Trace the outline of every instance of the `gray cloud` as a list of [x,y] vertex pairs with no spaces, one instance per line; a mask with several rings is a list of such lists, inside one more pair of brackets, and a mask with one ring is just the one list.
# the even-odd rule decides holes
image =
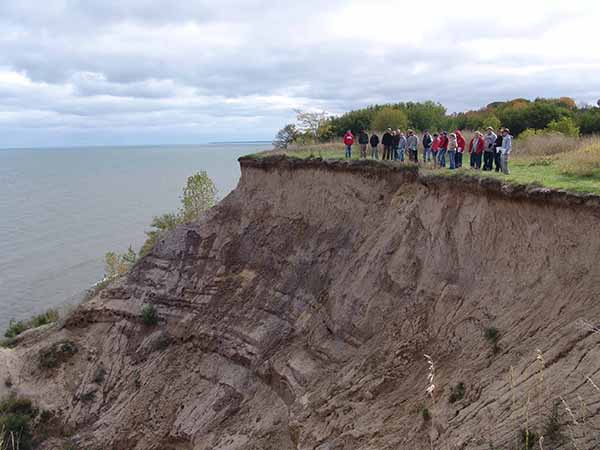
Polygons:
[[444,103],[452,111],[479,107],[496,99],[567,95],[590,102],[600,94],[600,58],[595,51],[593,26],[600,17],[600,7],[592,1],[566,5],[550,0],[542,12],[515,0],[508,0],[505,9],[520,6],[519,13],[499,17],[481,13],[487,6],[470,0],[458,0],[453,10],[433,13],[440,6],[433,0],[423,0],[417,4],[393,1],[341,1],[269,2],[249,0],[174,2],[150,0],[47,0],[42,8],[37,0],[4,0],[0,7],[0,131],[9,138],[2,145],[43,145],[54,139],[60,143],[103,142],[144,142],[145,138],[176,142],[237,137],[269,139],[281,125],[293,117],[293,108],[315,108],[337,113],[371,103],[430,99]]

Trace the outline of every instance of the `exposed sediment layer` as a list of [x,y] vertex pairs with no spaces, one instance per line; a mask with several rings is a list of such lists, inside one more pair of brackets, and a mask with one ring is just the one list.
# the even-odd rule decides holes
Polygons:
[[[85,449],[353,450],[442,448],[469,449],[510,448],[524,426],[541,430],[558,395],[574,408],[584,399],[587,425],[600,423],[600,394],[584,377],[600,382],[600,336],[585,326],[581,319],[594,323],[600,318],[599,197],[508,185],[496,180],[421,174],[416,167],[381,163],[266,158],[241,158],[242,175],[238,187],[202,219],[171,231],[129,274],[80,307],[61,325],[24,336],[16,349],[0,354],[15,390],[28,395],[56,413]],[[39,354],[64,341],[75,343],[77,351],[60,359],[60,365],[49,369],[39,365]],[[600,435],[583,427],[571,426],[581,449],[600,445]],[[140,317],[141,306],[150,303],[157,307],[161,320],[155,328],[144,325]],[[428,368],[424,352],[435,360],[434,402],[426,394]],[[449,403],[451,388],[463,382],[465,396]],[[496,348],[483,334],[493,327],[500,333]],[[570,419],[561,412],[560,418],[566,430]],[[427,408],[432,419],[424,422],[422,409]],[[572,445],[568,438],[558,449]]]

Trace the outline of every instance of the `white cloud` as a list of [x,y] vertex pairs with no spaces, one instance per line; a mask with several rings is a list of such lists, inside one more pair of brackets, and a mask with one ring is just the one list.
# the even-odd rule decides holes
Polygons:
[[0,129],[4,139],[1,146],[126,142],[188,142],[219,139],[268,138],[293,115],[293,108],[322,108],[334,113],[375,102],[434,99],[453,110],[478,107],[497,99],[566,95],[591,103],[600,95],[600,54],[596,50],[596,25],[600,20],[600,4],[594,1],[508,0],[501,2],[458,0],[450,3],[432,0],[408,1],[379,0],[279,2],[236,0],[177,2],[150,0],[47,0],[41,8],[38,0],[5,0],[0,3]]

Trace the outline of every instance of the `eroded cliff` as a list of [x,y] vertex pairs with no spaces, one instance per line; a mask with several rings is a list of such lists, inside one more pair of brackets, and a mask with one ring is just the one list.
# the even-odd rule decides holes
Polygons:
[[[85,449],[285,450],[515,448],[521,429],[543,430],[556,401],[564,449],[575,439],[581,449],[600,446],[600,393],[589,380],[600,383],[600,335],[585,325],[600,322],[600,204],[598,198],[507,186],[497,182],[420,175],[416,168],[379,164],[289,160],[288,158],[241,159],[242,175],[238,188],[200,220],[169,233],[129,274],[80,307],[60,325],[26,335],[14,350],[2,350],[0,372],[11,380],[10,389],[29,396],[54,413],[65,430]],[[139,316],[143,304],[155,305],[161,320],[156,327],[145,326]],[[434,399],[426,395],[428,366],[423,354],[431,355],[435,364]],[[465,391],[450,403],[448,394],[462,382]],[[64,342],[75,344],[77,350],[62,354]],[[51,365],[40,363],[49,352],[57,360]],[[569,405],[579,420],[576,426],[564,405]],[[485,333],[496,329],[497,339]]]

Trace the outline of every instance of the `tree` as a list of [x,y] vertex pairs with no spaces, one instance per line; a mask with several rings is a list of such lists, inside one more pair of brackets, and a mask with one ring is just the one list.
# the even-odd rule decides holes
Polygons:
[[548,125],[547,129],[554,132],[558,132],[568,136],[578,137],[580,133],[580,129],[572,118],[568,117],[563,117],[559,119],[551,121]]
[[579,120],[579,125],[582,133],[585,134],[600,133],[600,108],[591,108],[586,110],[580,115]]
[[293,124],[286,124],[283,128],[279,130],[273,142],[273,146],[277,149],[287,149],[289,144],[290,144],[296,140],[299,134],[297,127]]
[[400,110],[389,107],[385,107],[379,111],[374,115],[372,125],[371,123],[371,128],[375,130],[382,131],[388,128],[398,129],[402,129],[404,130],[408,128],[408,119],[407,114]]
[[440,104],[432,101],[428,101],[421,103],[414,103],[410,102],[406,104],[405,109],[409,120],[410,126],[418,130],[433,129],[439,127],[446,113],[446,108]]
[[183,190],[181,215],[184,223],[195,219],[202,213],[211,208],[216,203],[217,193],[216,187],[205,171],[201,171],[192,176],[188,177],[186,185]]
[[299,110],[294,110],[297,114],[297,118],[296,118],[300,125],[299,129],[303,132],[307,132],[314,140],[316,143],[318,140],[319,129],[326,122],[327,118],[327,114],[325,111],[317,112],[310,112]]

